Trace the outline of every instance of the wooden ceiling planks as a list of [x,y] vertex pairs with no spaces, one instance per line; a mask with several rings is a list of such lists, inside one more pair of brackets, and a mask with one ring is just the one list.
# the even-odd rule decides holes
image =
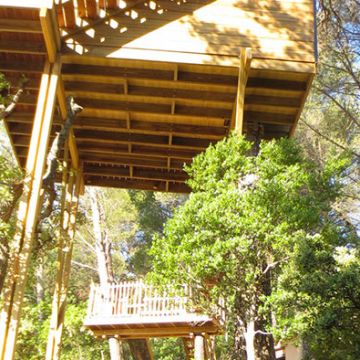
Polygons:
[[[118,59],[89,55],[78,55],[63,49],[62,58],[62,78],[66,95],[73,95],[84,110],[76,120],[73,129],[75,135],[80,159],[84,164],[84,184],[163,191],[188,192],[189,188],[185,185],[186,175],[182,167],[210,144],[220,140],[229,133],[232,110],[237,91],[238,71],[235,66],[222,66],[211,64],[192,64],[179,62]],[[244,131],[249,133],[255,122],[261,125],[265,139],[287,136],[294,130],[313,77],[315,63],[261,58],[254,58],[245,91]],[[7,122],[13,144],[21,164],[25,164],[40,78],[47,52],[39,19],[39,12],[32,9],[16,9],[0,7],[0,70],[14,84],[23,72],[29,79],[26,95],[22,97],[16,111]],[[117,1],[94,1],[78,0],[76,8],[71,0],[62,2],[63,6],[58,13],[58,23],[68,31],[79,31],[77,16],[90,24],[103,24],[104,18],[99,17],[100,11],[121,12]],[[61,120],[57,112],[51,134],[59,130]],[[141,1],[132,1],[127,6],[137,6]],[[268,5],[275,11],[276,2],[272,2]],[[189,6],[197,7],[194,1],[190,1]],[[262,0],[257,1],[262,6],[266,6]],[[277,17],[283,22],[283,13]],[[176,8],[175,4],[167,5]]]

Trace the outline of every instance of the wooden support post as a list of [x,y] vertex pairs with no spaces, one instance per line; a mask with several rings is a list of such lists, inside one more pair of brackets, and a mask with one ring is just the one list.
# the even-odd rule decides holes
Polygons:
[[194,340],[194,360],[205,360],[205,347],[204,336],[203,336],[200,334],[196,334]]
[[70,275],[73,245],[75,234],[76,215],[81,187],[81,181],[82,177],[81,170],[71,169],[68,176],[64,176],[67,180],[63,189],[65,193],[65,203],[63,207],[62,218],[62,223],[58,253],[57,268],[57,277],[52,306],[52,311],[46,356],[46,360],[60,359],[61,346],[67,297],[67,292]]
[[42,186],[42,181],[45,165],[48,146],[52,123],[56,92],[60,70],[60,62],[57,60],[53,65],[48,63],[45,66],[44,72],[42,76],[34,122],[26,165],[26,178],[24,181],[24,190],[21,198],[17,215],[17,226],[15,236],[15,241],[16,247],[11,257],[9,272],[5,285],[4,296],[4,303],[0,320],[0,360],[10,360],[14,359],[16,340],[19,326],[21,310],[30,262],[34,232],[37,222],[40,204],[40,193]]
[[231,122],[231,129],[235,129],[236,133],[242,134],[244,129],[244,111],[245,93],[246,85],[249,73],[251,62],[252,57],[250,48],[241,48],[240,58],[239,71],[238,82],[238,86],[236,98],[232,115]]

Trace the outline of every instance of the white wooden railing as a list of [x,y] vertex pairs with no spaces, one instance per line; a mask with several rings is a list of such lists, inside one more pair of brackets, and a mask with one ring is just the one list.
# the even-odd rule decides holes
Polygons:
[[125,317],[136,316],[141,317],[158,316],[181,316],[189,313],[188,302],[189,289],[185,286],[175,293],[170,287],[165,290],[160,291],[158,288],[140,281],[134,281],[132,282],[124,282],[119,284],[102,287],[98,285],[92,285],[91,287],[88,308],[87,318],[102,317]]

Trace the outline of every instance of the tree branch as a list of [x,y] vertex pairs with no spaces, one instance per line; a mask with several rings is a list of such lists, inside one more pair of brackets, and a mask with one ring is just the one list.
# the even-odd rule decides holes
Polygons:
[[334,145],[346,151],[348,151],[353,155],[359,158],[360,158],[360,154],[357,153],[345,147],[337,142],[333,140],[329,137],[325,135],[308,123],[305,120],[301,119],[299,121],[303,123],[318,135],[323,138],[330,142]]
[[95,272],[97,272],[97,269],[85,264],[83,264],[74,260],[71,261],[72,264],[80,267],[83,268],[91,270]]
[[24,90],[25,86],[28,81],[28,79],[24,76],[26,75],[21,75],[20,79],[19,80],[19,84],[18,89],[16,93],[13,97],[11,102],[7,107],[3,106],[1,106],[0,111],[0,119],[4,119],[8,117],[14,110]]

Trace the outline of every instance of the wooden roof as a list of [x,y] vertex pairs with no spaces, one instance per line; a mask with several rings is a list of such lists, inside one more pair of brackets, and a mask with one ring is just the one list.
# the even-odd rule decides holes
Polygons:
[[[84,110],[76,120],[73,129],[80,160],[84,163],[84,184],[165,191],[188,192],[182,167],[210,144],[220,140],[229,133],[238,84],[239,63],[238,49],[247,44],[256,34],[249,36],[244,44],[241,40],[227,49],[215,45],[221,40],[230,43],[235,38],[234,29],[229,25],[231,32],[211,32],[223,37],[212,42],[202,36],[201,41],[209,44],[208,48],[202,48],[198,38],[186,49],[186,39],[182,26],[203,18],[209,25],[214,9],[220,11],[223,2],[224,16],[218,18],[226,25],[226,12],[231,0],[209,1],[194,0],[181,3],[183,8],[174,1],[79,1],[65,1],[50,11],[46,21],[39,17],[39,7],[18,7],[7,5],[11,1],[0,1],[0,69],[14,85],[21,74],[25,74],[29,79],[26,92],[12,116],[7,119],[7,126],[18,160],[22,166],[26,159],[40,79],[46,59],[51,55],[51,43],[44,32],[47,20],[55,24],[59,39],[61,34],[62,85],[66,95],[73,95]],[[262,23],[262,31],[255,47],[245,94],[244,132],[249,132],[254,121],[260,123],[265,138],[276,138],[290,135],[294,130],[315,71],[313,32],[308,19],[314,15],[304,16],[303,32],[298,32],[301,24],[290,20],[292,6],[309,9],[309,2],[267,1],[257,0],[259,9],[254,9],[254,2],[239,2],[239,19],[256,13],[259,19],[251,15],[251,21]],[[263,20],[267,12],[276,13],[272,24],[268,24],[270,32],[266,34]],[[61,119],[59,110],[54,119],[53,134],[61,127]],[[165,30],[175,38],[175,47],[170,46],[169,40],[161,40]],[[267,44],[273,44],[277,50],[271,53],[261,36],[269,38]],[[164,9],[166,16],[161,18],[155,10]],[[271,38],[275,32],[277,24],[280,39]],[[126,28],[126,36],[121,37],[121,28]],[[285,51],[278,48],[283,42],[287,46]],[[141,18],[146,18],[146,26],[141,26]],[[204,12],[208,6],[216,6],[213,10]],[[132,10],[136,15],[137,22],[132,19]],[[206,27],[202,27],[200,33],[206,33]],[[39,2],[32,0],[28,5]]]

